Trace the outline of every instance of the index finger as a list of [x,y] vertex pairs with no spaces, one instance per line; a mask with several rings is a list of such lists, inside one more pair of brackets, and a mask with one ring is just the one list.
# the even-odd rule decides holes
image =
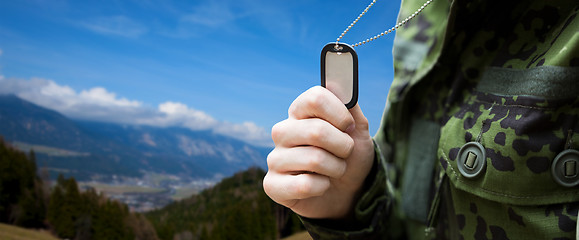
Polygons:
[[345,132],[354,125],[354,119],[351,114],[342,102],[331,92],[327,89],[320,86],[315,86],[298,96],[291,105],[288,111],[289,118],[298,119],[319,118],[328,122],[341,131]]

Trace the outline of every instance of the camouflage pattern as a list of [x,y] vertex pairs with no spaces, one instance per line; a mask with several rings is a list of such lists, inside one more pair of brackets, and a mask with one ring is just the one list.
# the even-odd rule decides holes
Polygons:
[[[435,0],[423,12],[396,33],[394,52],[395,78],[391,87],[381,128],[374,138],[378,154],[374,171],[367,179],[367,189],[356,207],[356,224],[303,219],[305,225],[315,239],[575,239],[577,235],[577,218],[579,207],[579,186],[563,187],[552,178],[551,167],[556,156],[566,149],[579,149],[579,1],[545,0],[511,1],[481,0]],[[486,166],[481,175],[474,178],[466,178],[458,170],[458,153],[463,144],[477,140],[484,146]],[[423,0],[402,0],[400,18],[410,15],[423,4]],[[408,195],[425,197],[427,206],[404,197]],[[431,154],[416,141],[436,143]],[[436,135],[418,129],[432,129],[423,125],[437,126]],[[406,187],[419,184],[428,188]],[[419,180],[426,175],[427,181]]]

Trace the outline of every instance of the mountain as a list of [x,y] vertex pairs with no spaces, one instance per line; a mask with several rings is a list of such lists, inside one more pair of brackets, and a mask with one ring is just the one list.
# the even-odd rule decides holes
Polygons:
[[253,146],[242,141],[208,131],[194,131],[184,128],[168,127],[170,128],[73,120],[57,112],[39,106],[21,99],[13,95],[0,95],[0,136],[22,150],[34,150],[37,156],[38,166],[47,168],[52,173],[63,173],[81,180],[111,178],[117,176],[140,177],[146,172],[170,174],[193,179],[229,176],[236,172],[255,166],[265,168],[266,164],[265,157],[271,149]]

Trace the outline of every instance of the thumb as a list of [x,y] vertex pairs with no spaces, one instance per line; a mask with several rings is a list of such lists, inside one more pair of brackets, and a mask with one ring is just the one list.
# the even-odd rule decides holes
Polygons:
[[355,131],[358,132],[368,132],[369,124],[367,119],[364,115],[359,105],[360,104],[357,104],[349,110],[351,115],[354,119],[355,125]]

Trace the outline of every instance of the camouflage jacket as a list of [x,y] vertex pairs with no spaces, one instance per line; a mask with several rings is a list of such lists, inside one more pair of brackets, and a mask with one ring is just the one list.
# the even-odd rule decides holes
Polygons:
[[[321,220],[303,219],[305,226],[314,238],[327,239],[573,239],[577,238],[579,199],[579,79],[579,0],[532,0],[512,1],[482,0],[434,0],[421,14],[397,31],[394,46],[395,73],[381,127],[374,139],[378,155],[373,171],[367,180],[367,188],[355,207],[356,225]],[[402,18],[411,15],[423,4],[424,0],[403,0],[400,12]]]

